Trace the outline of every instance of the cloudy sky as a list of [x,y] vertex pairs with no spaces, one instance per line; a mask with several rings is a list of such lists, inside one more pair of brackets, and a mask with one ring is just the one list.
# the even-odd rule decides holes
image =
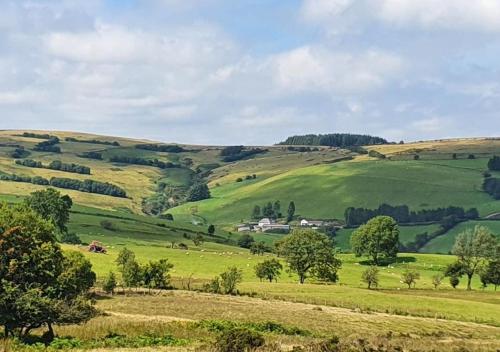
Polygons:
[[0,0],[0,128],[73,130],[177,142],[208,144],[271,144],[292,134],[342,132],[369,133],[397,141],[452,137],[500,135],[500,0],[141,0]]

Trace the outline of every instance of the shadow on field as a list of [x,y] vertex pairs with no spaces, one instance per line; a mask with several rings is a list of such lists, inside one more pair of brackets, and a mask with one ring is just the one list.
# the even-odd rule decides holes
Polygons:
[[[380,260],[380,262],[378,266],[385,266],[393,264],[403,264],[412,263],[416,262],[416,258],[411,256],[402,256],[394,259],[390,259]],[[373,261],[371,260],[365,260],[359,262],[360,265],[364,265],[369,266],[373,265]]]

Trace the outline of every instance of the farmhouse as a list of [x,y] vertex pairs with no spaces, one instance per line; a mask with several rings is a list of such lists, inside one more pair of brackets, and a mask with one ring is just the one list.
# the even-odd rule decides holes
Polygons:
[[259,221],[257,226],[254,228],[258,231],[266,232],[269,231],[275,230],[288,231],[290,230],[290,226],[285,224],[278,224],[273,220],[268,218],[264,218]]
[[320,220],[312,220],[302,219],[300,223],[300,226],[305,227],[320,227],[325,225],[325,222]]

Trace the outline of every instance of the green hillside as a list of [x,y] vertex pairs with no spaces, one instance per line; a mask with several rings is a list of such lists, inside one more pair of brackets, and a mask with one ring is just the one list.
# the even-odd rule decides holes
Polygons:
[[[126,198],[59,188],[62,193],[69,194],[77,205],[105,211],[104,217],[118,211],[119,216],[136,216],[161,212],[173,214],[175,226],[206,230],[207,224],[213,224],[226,236],[235,231],[235,224],[249,220],[254,206],[279,200],[283,214],[291,200],[296,204],[296,221],[303,217],[317,219],[343,219],[345,209],[349,207],[377,208],[380,204],[407,205],[413,210],[452,206],[478,209],[481,216],[500,212],[500,203],[481,190],[488,157],[500,153],[500,139],[471,139],[368,146],[365,150],[375,150],[386,157],[381,159],[343,149],[330,147],[302,148],[284,146],[246,147],[247,149],[260,148],[263,152],[231,162],[224,161],[221,146],[169,145],[149,141],[69,132],[13,131],[0,131],[0,174],[35,178],[39,177],[49,180],[53,177],[68,178],[80,181],[91,180],[115,185],[126,191]],[[119,229],[111,233],[105,231],[83,214],[73,213],[71,226],[87,240],[100,236],[113,238],[112,242],[131,237],[149,238],[154,243],[157,235],[168,241],[179,241],[181,234],[170,231],[149,236],[157,230],[154,217],[140,217],[154,224],[128,227],[119,220]],[[7,196],[23,196],[48,186],[29,183],[0,180],[0,194]],[[57,160],[67,164],[77,164],[91,169],[90,174],[71,173],[53,169],[28,167],[15,162],[31,159],[46,166]],[[428,243],[422,251],[447,253],[457,232],[474,223],[465,223]],[[185,198],[189,188],[197,182],[208,183],[212,197],[206,200],[186,203]],[[436,231],[438,224],[401,227],[401,243],[410,243],[417,234]],[[36,146],[45,140],[43,134],[59,138],[60,153],[36,151]],[[340,230],[337,234],[337,246],[348,251],[350,230]],[[136,147],[147,144],[175,147],[180,150],[148,150]],[[256,238],[270,244],[280,236],[269,234],[257,234]],[[134,163],[114,162],[113,158],[135,158]],[[102,159],[82,158],[87,153],[98,153]],[[24,155],[15,159],[12,154],[17,150],[22,150]],[[489,221],[488,226],[498,232],[497,222]],[[169,163],[173,167],[161,168],[155,163]],[[136,160],[152,165],[137,165]]]
[[[395,205],[406,204],[413,210],[454,205],[466,208],[477,207],[481,215],[487,215],[500,209],[500,204],[480,189],[483,179],[482,173],[486,168],[487,159],[476,160],[404,161],[375,160],[342,162],[329,165],[318,165],[292,170],[266,179],[240,183],[231,183],[212,188],[212,199],[196,203],[198,210],[208,221],[223,224],[230,224],[241,219],[248,219],[254,205],[262,205],[269,201],[279,200],[283,206],[294,200],[299,216],[326,219],[342,219],[346,207],[358,207],[375,208],[384,203]],[[172,210],[173,214],[179,217],[189,217],[190,203]]]

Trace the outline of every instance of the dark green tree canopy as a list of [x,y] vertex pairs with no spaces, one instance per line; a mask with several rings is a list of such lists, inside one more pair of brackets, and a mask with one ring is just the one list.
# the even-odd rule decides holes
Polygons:
[[341,261],[336,256],[333,241],[325,235],[309,229],[295,229],[291,234],[283,238],[277,245],[278,252],[287,262],[289,271],[296,273],[299,277],[299,282],[302,284],[309,275],[319,280],[334,282],[338,280],[337,272],[341,266]]
[[88,291],[95,281],[95,275],[92,271],[90,262],[79,253],[68,253],[65,257],[56,241],[53,224],[24,204],[13,206],[2,203],[0,207],[0,269],[0,325],[4,325],[7,335],[25,336],[33,329],[47,326],[52,337],[52,324],[72,324],[84,322],[94,315],[95,311],[87,297]]
[[357,229],[351,236],[351,245],[352,249],[357,256],[367,255],[371,257],[375,265],[380,265],[380,258],[389,259],[393,259],[397,256],[399,240],[399,231],[397,223],[393,218],[386,216],[379,216],[372,219]]
[[61,233],[68,231],[66,225],[69,220],[69,212],[73,204],[72,199],[67,195],[63,195],[58,191],[52,188],[48,188],[48,189],[31,193],[31,195],[25,199],[26,204],[43,218],[50,221]]

